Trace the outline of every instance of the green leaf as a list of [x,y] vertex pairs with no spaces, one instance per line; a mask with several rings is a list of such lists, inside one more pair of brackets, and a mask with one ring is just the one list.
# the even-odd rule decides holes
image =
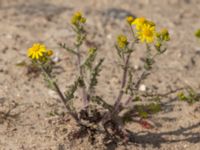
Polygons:
[[147,118],[148,116],[148,115],[157,113],[161,111],[161,107],[159,103],[149,103],[151,104],[146,104],[136,105],[135,108],[136,112],[137,111],[139,116],[143,118]]
[[65,92],[66,100],[68,101],[74,98],[74,94],[78,88],[79,85],[80,87],[80,81],[81,83],[80,78],[79,78],[70,86],[69,87],[69,88],[67,92]]
[[139,116],[143,118],[147,118],[148,117],[148,113],[144,111],[139,111]]
[[99,76],[100,70],[101,72],[101,67],[104,60],[105,59],[100,59],[98,63],[91,72],[90,84],[89,85],[89,90],[93,89],[97,84],[98,83],[97,76]]
[[177,96],[180,101],[184,101],[188,103],[189,104],[194,104],[196,102],[200,101],[200,95],[196,93],[193,89],[188,89],[186,92],[186,93],[181,92],[177,94]]
[[82,66],[82,67],[86,67],[90,70],[92,70],[92,66],[95,60],[96,56],[97,49],[95,48],[93,48],[89,50],[89,54],[85,61],[84,62]]
[[195,32],[195,36],[198,38],[200,38],[200,29],[199,29]]
[[17,66],[21,67],[28,66],[26,62],[27,61],[23,61],[16,63],[16,67]]
[[97,96],[92,96],[91,99],[91,101],[95,102],[96,104],[100,105],[104,108],[109,109],[107,110],[112,110],[113,107],[109,104],[104,101],[101,97]]
[[65,43],[58,43],[58,45],[67,51],[73,54],[78,55],[78,53],[74,50],[68,47],[67,47]]

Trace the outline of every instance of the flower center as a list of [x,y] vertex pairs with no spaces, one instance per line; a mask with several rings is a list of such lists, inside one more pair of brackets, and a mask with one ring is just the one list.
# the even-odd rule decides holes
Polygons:
[[151,37],[153,35],[152,31],[151,31],[148,29],[144,29],[143,34],[145,35],[143,36]]
[[33,49],[34,52],[36,52],[40,51],[40,45],[36,45]]

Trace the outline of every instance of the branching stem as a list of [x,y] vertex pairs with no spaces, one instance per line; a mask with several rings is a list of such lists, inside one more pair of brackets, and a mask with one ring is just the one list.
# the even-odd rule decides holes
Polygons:
[[78,118],[77,114],[72,112],[71,109],[67,104],[67,100],[61,91],[58,85],[57,84],[52,78],[51,74],[45,69],[43,65],[41,65],[41,68],[43,72],[47,77],[49,81],[50,81],[54,88],[57,93],[62,101],[66,109],[67,109],[69,113],[77,122],[78,123],[80,124],[80,122]]
[[[77,61],[80,77],[82,80],[84,76],[83,74],[83,70],[81,64],[81,56],[79,48],[79,45],[77,45]],[[88,106],[88,98],[85,86],[85,82],[84,84],[81,88],[82,92],[82,96],[84,105],[84,109],[86,109]]]
[[126,84],[127,79],[127,75],[129,66],[129,62],[131,54],[132,53],[128,53],[127,57],[125,58],[125,62],[123,72],[121,85],[119,93],[115,101],[114,108],[114,109],[113,113],[117,113],[119,109],[121,100],[124,94],[124,91],[123,91]]

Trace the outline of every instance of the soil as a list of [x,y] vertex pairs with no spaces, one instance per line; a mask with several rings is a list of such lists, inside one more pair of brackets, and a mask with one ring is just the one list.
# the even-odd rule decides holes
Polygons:
[[[46,86],[41,75],[27,70],[27,67],[23,63],[31,63],[26,56],[27,50],[34,42],[41,42],[46,44],[48,48],[54,50],[57,59],[56,70],[58,82],[63,91],[72,83],[76,76],[77,71],[75,65],[74,57],[59,47],[57,42],[65,42],[67,45],[72,46],[74,35],[69,23],[70,18],[75,11],[80,10],[87,18],[87,30],[89,34],[88,38],[94,42],[88,42],[84,49],[95,45],[99,47],[99,57],[105,57],[103,68],[97,89],[97,92],[111,103],[116,96],[119,88],[121,72],[116,63],[117,57],[114,48],[114,43],[117,35],[128,31],[127,26],[124,20],[125,16],[130,15],[138,17],[144,16],[151,20],[155,21],[158,29],[164,27],[169,29],[171,36],[167,51],[157,59],[151,75],[141,84],[146,86],[147,90],[157,91],[159,93],[166,93],[186,86],[190,86],[198,92],[200,92],[200,53],[200,44],[194,36],[194,31],[200,27],[200,0],[194,0],[103,0],[99,1],[83,0],[16,0],[0,0],[0,107],[0,150],[91,150],[95,149],[140,150],[146,149],[177,150],[200,150],[200,103],[198,102],[192,105],[177,100],[174,95],[161,100],[164,105],[161,112],[148,119],[153,123],[153,128],[147,129],[136,123],[131,123],[125,126],[135,134],[135,141],[126,145],[115,145],[113,144],[105,146],[98,139],[93,145],[88,142],[87,138],[79,139],[70,139],[69,134],[76,129],[72,119],[67,114],[57,94]],[[131,61],[136,68],[142,68],[141,58],[144,53],[138,46]]]

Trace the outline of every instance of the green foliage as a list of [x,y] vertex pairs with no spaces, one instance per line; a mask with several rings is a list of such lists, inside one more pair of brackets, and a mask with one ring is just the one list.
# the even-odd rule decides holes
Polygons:
[[68,47],[67,47],[65,43],[58,43],[58,45],[67,51],[73,54],[78,55],[78,53],[72,49]]
[[133,100],[133,102],[141,101],[141,98],[139,96],[135,96]]
[[147,70],[150,70],[151,69],[154,62],[155,61],[151,58],[149,57],[148,56],[145,60],[144,68]]
[[81,84],[81,82],[82,82],[80,78],[79,78],[75,81],[74,82],[71,86],[70,85],[68,90],[69,91],[65,92],[66,100],[69,101],[74,98],[74,94],[78,88]]
[[137,111],[139,116],[143,118],[147,118],[150,114],[155,114],[161,111],[161,105],[158,103],[151,103],[149,104],[148,104],[144,105],[146,104],[136,105],[135,107],[136,111]]
[[91,99],[91,101],[103,107],[104,108],[109,109],[107,110],[112,110],[113,107],[111,107],[113,106],[109,104],[104,101],[101,97],[97,96],[92,96]]
[[92,68],[96,57],[97,49],[95,48],[90,48],[88,51],[88,56],[82,66],[84,67],[88,67],[86,68],[90,70],[94,69]]
[[180,101],[184,101],[190,104],[194,104],[196,102],[200,101],[200,95],[196,93],[193,89],[188,89],[185,93],[183,92],[178,93],[177,96]]
[[98,82],[97,77],[98,77],[101,70],[102,62],[103,64],[104,59],[100,59],[98,63],[94,68],[94,69],[91,70],[91,76],[90,81],[89,88],[90,92],[93,88],[94,89]]
[[198,38],[200,38],[200,29],[199,29],[195,32],[195,36]]
[[21,61],[17,63],[16,62],[16,66],[22,67],[27,66],[29,65],[25,62],[27,61]]

